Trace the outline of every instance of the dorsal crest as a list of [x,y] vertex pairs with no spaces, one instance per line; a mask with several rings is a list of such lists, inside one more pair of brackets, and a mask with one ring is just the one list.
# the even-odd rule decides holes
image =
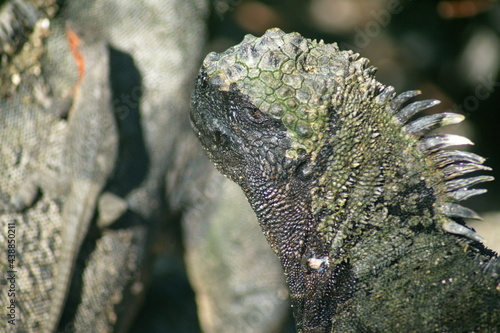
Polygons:
[[392,87],[388,87],[376,98],[382,101],[392,100],[387,104],[387,111],[393,114],[394,120],[400,124],[403,132],[417,140],[416,147],[425,157],[426,161],[441,175],[441,181],[434,186],[440,189],[445,197],[445,201],[436,206],[436,211],[446,217],[440,226],[447,232],[464,236],[477,241],[484,242],[483,238],[461,223],[461,219],[482,219],[472,210],[462,206],[457,203],[473,196],[485,193],[486,189],[476,189],[470,188],[477,184],[494,180],[492,176],[485,175],[461,177],[477,171],[491,171],[490,167],[483,165],[486,159],[471,152],[460,150],[449,150],[450,147],[469,145],[474,145],[467,137],[451,134],[428,134],[436,129],[448,125],[460,123],[466,118],[462,115],[451,112],[445,112],[428,115],[412,120],[411,119],[416,114],[440,103],[440,101],[434,99],[417,101],[408,104],[409,99],[419,95],[420,91],[407,91],[396,96]]

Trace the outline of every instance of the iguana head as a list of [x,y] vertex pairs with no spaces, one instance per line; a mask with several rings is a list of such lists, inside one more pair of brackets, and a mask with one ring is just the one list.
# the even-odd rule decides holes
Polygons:
[[193,95],[193,111],[191,115],[192,124],[197,134],[210,157],[220,171],[234,181],[241,185],[248,183],[252,177],[269,178],[284,170],[273,170],[285,164],[285,152],[291,145],[291,140],[287,137],[286,129],[280,120],[274,118],[263,112],[233,85],[228,91],[220,90],[218,86],[214,86],[211,82],[209,74],[203,71],[197,79],[196,90]]
[[[241,43],[221,54],[212,53],[207,56],[198,79],[193,97],[192,123],[209,154],[221,171],[235,181],[240,182],[248,170],[266,166],[266,175],[270,177],[283,176],[285,166],[294,165],[300,173],[308,172],[308,164],[316,158],[330,135],[333,119],[337,116],[336,107],[343,103],[346,87],[354,76],[359,76],[361,70],[366,76],[366,80],[360,84],[373,91],[382,86],[372,78],[373,67],[366,67],[367,59],[355,61],[358,56],[350,52],[341,52],[335,44],[326,45],[322,42],[311,41],[295,33],[287,34],[278,29],[271,29],[259,39],[248,34]],[[254,170],[257,174],[263,170]],[[257,154],[259,161],[254,160]]]
[[[291,186],[310,204],[309,209],[319,222],[318,229],[329,241],[339,236],[339,225],[352,218],[355,225],[370,218],[368,212],[377,202],[402,200],[395,213],[406,216],[424,214],[424,206],[428,217],[434,216],[443,229],[479,240],[472,231],[446,217],[478,217],[473,212],[453,203],[484,191],[469,189],[469,185],[493,179],[487,175],[464,179],[455,179],[469,172],[488,169],[480,164],[485,160],[476,155],[457,151],[442,150],[451,146],[471,144],[468,139],[454,135],[426,135],[434,128],[463,121],[463,116],[452,113],[441,113],[409,121],[416,113],[437,104],[436,100],[420,101],[404,106],[408,99],[417,95],[418,91],[410,91],[396,96],[393,88],[380,83],[374,79],[375,69],[368,65],[368,60],[350,51],[340,51],[336,45],[306,39],[296,33],[286,34],[278,29],[272,29],[260,38],[248,35],[241,43],[220,54],[212,53],[205,58],[193,95],[192,123],[206,150],[221,172],[238,183],[246,191],[265,191],[262,186],[257,189],[253,184],[258,183],[277,184],[282,190]],[[266,191],[276,191],[271,184]]]

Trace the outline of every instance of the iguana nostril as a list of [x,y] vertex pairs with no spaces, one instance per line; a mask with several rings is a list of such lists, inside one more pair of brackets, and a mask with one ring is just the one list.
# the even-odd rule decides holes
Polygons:
[[218,130],[217,130],[213,132],[213,139],[215,144],[220,147],[220,146],[224,146],[230,141],[228,136],[220,131]]

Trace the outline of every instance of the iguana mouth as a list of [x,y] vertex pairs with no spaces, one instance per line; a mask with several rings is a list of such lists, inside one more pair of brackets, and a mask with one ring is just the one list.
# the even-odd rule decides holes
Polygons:
[[208,149],[214,152],[223,149],[228,146],[231,142],[230,135],[227,129],[222,126],[217,120],[212,117],[210,117],[203,113],[191,112],[191,122],[194,127],[198,132],[197,135],[200,139],[203,145]]

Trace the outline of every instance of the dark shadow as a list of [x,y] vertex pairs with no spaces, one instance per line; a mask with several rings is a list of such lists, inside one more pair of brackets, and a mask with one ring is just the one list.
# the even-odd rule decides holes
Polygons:
[[141,126],[140,105],[143,93],[142,76],[133,59],[130,55],[114,48],[110,46],[110,79],[112,91],[112,103],[119,129],[120,136],[119,145],[119,153],[114,176],[110,183],[109,190],[114,193],[123,198],[132,190],[137,187],[145,178],[149,169],[149,157],[145,146],[144,139],[143,130]]

